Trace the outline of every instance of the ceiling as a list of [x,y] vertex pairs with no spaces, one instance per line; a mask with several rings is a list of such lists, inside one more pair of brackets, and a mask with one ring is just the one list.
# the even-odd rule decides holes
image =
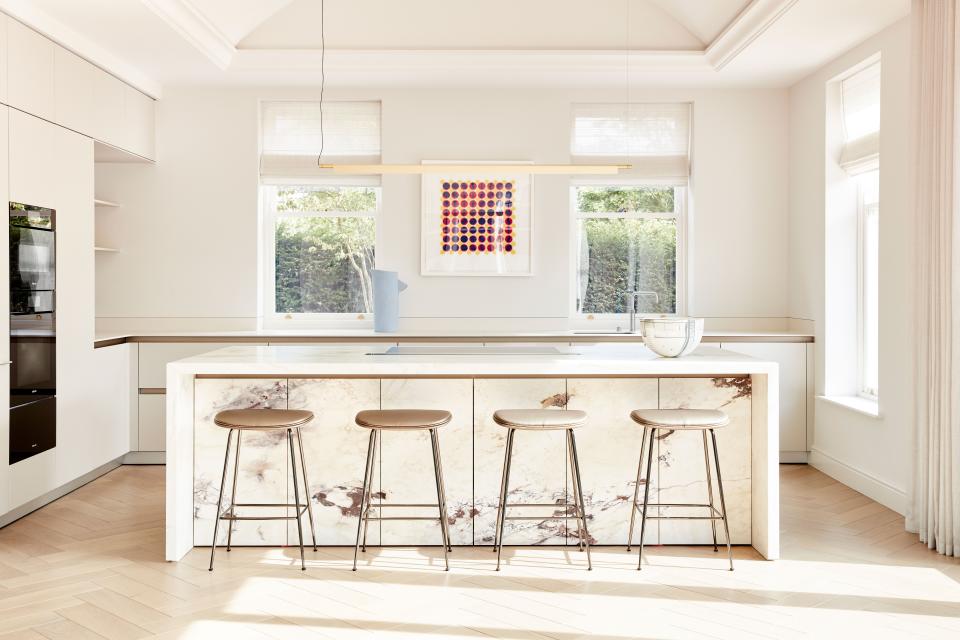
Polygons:
[[810,71],[909,13],[909,0],[324,0],[239,0],[0,0],[1,9],[150,94],[158,97],[166,85],[316,85],[323,70],[330,86],[491,86],[623,86],[629,71],[632,84],[667,86],[789,86]]

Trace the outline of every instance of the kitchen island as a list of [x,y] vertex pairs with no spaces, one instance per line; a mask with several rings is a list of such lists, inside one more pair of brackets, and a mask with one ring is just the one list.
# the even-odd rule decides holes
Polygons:
[[[625,544],[642,432],[629,418],[630,410],[646,408],[721,408],[730,415],[731,425],[717,432],[733,544],[752,545],[765,559],[779,557],[777,364],[703,345],[684,359],[660,358],[641,345],[524,346],[234,346],[174,362],[167,367],[167,461],[166,560],[177,561],[195,546],[210,545],[227,432],[213,424],[214,414],[224,409],[258,407],[310,409],[317,418],[303,433],[318,544],[352,545],[360,501],[367,432],[353,424],[354,413],[367,408],[442,408],[452,412],[454,420],[439,431],[452,540],[455,545],[491,545],[506,431],[492,422],[493,411],[506,408],[563,407],[586,410],[590,421],[577,435],[591,536],[596,544]],[[427,503],[435,499],[429,441],[424,433],[385,433],[375,462],[374,501]],[[511,500],[547,503],[563,502],[569,492],[562,433],[530,433],[516,439]],[[703,502],[707,492],[699,434],[673,432],[657,439],[659,470],[651,483],[652,502]],[[292,502],[285,442],[267,432],[245,436],[237,491],[242,502]],[[563,519],[509,523],[505,539],[510,544],[576,545]],[[383,522],[369,532],[372,545],[433,545],[438,538],[435,522]],[[232,540],[239,545],[285,545],[296,539],[294,523],[273,521],[237,523]],[[702,521],[653,521],[647,540],[651,544],[704,544],[710,540],[710,528]]]

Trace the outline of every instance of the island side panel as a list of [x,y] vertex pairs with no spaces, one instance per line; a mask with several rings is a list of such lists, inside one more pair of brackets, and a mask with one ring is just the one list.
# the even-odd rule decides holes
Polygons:
[[[732,544],[751,544],[752,507],[751,502],[751,410],[752,392],[751,377],[745,376],[717,378],[660,378],[660,408],[721,409],[731,418],[728,426],[715,430],[716,434]],[[707,503],[708,496],[701,431],[677,431],[671,433],[660,431],[660,490],[656,501],[664,503]],[[712,540],[710,522],[703,520],[662,520],[660,524],[662,544],[711,544]],[[667,515],[706,515],[706,509],[689,509],[673,508],[665,510]],[[712,443],[710,450],[715,505],[719,509],[720,503],[713,463]],[[717,543],[725,544],[722,522],[717,521]]]
[[[196,545],[202,546],[211,544],[228,430],[214,425],[214,416],[220,411],[231,409],[271,408],[284,410],[287,406],[287,381],[282,379],[196,379],[195,383],[194,482],[194,536]],[[237,476],[237,503],[284,503],[287,497],[289,477],[286,431],[244,431],[241,437],[240,460]],[[284,520],[258,521],[221,522],[218,544],[225,544],[228,524],[233,524],[232,544],[280,546],[289,543]],[[229,503],[233,480],[235,433],[232,444],[224,495],[224,510]],[[241,509],[237,511],[242,515],[285,515],[286,509]]]
[[[302,431],[309,484],[309,492],[315,520],[317,541],[319,545],[353,545],[356,536],[364,474],[364,467],[370,432],[356,425],[354,418],[359,411],[380,408],[380,379],[290,379],[289,384],[289,408],[311,410],[316,417],[313,423]],[[382,447],[377,449],[372,486],[374,501],[380,494],[380,468]],[[380,544],[380,523],[371,522],[368,531],[368,544]],[[296,522],[289,522],[289,540],[297,540]],[[309,536],[309,529],[304,521],[304,537]]]
[[[643,429],[630,418],[630,411],[637,409],[656,409],[658,402],[658,381],[654,378],[584,378],[568,380],[569,408],[583,410],[588,413],[588,424],[575,432],[580,460],[584,497],[587,508],[589,531],[594,544],[623,545],[627,543],[630,515],[630,504],[633,498]],[[644,542],[652,544],[658,543],[658,521],[649,521]],[[576,528],[571,526],[571,543],[576,543]],[[639,542],[639,517],[633,538]],[[657,485],[657,477],[654,471],[651,492]],[[643,480],[641,480],[639,501],[643,498]]]
[[[451,411],[452,421],[437,429],[447,503],[447,514],[452,545],[473,545],[473,381],[469,379],[383,379],[381,389],[382,409],[439,409]],[[386,504],[397,503],[432,504],[437,503],[437,496],[430,439],[428,431],[407,431],[382,434],[381,490]],[[441,545],[441,533],[437,522],[423,521],[383,521],[382,526],[383,545]],[[387,517],[409,515],[432,517],[438,514],[437,508],[388,508],[381,513]]]
[[780,556],[779,449],[779,373],[776,367],[769,374],[753,374],[753,410],[752,415],[753,457],[752,463],[753,477],[752,506],[753,510],[752,541],[754,548],[767,560],[777,560]]
[[[562,379],[478,379],[474,380],[474,497],[476,513],[474,520],[474,545],[491,545],[494,540],[494,531],[508,429],[493,422],[492,416],[495,410],[563,407],[566,402],[566,381]],[[508,502],[555,504],[564,500],[566,495],[565,435],[560,431],[539,432],[518,430],[515,435]],[[506,523],[504,545],[566,544],[566,525],[564,520],[519,520]],[[541,508],[513,509],[511,515],[563,514],[564,509]]]
[[167,457],[166,462],[166,485],[165,560],[170,561],[180,561],[194,547],[194,515],[195,511],[193,477],[195,413],[194,406],[194,375],[190,372],[182,372],[176,364],[167,366],[166,429]]

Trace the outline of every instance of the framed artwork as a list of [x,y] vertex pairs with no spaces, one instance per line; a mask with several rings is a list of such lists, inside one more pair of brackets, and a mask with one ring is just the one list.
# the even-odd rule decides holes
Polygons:
[[[532,225],[533,181],[530,173],[516,173],[516,165],[530,163],[513,161],[468,162],[472,165],[485,165],[481,168],[454,172],[422,174],[421,221],[421,274],[427,276],[532,276]],[[514,171],[498,171],[497,164],[514,165]],[[427,161],[423,163],[460,164],[464,161]]]

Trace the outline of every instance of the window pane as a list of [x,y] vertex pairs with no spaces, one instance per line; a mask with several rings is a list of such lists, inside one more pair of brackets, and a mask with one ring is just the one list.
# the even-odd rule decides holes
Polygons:
[[624,186],[592,186],[577,188],[577,200],[578,210],[583,213],[634,213],[641,212],[666,213],[674,211],[674,187]]
[[377,189],[373,187],[321,186],[283,186],[277,187],[276,202],[276,209],[277,213],[292,212],[364,212],[375,213],[377,206]]
[[374,217],[335,217],[305,216],[282,218],[276,222],[276,275],[275,279],[276,309],[277,313],[368,313],[372,311],[371,271],[374,267],[375,221]]
[[870,395],[878,395],[879,300],[879,208],[875,205],[865,209],[863,238],[864,248],[863,280],[862,284],[863,292],[862,363],[863,391]]
[[676,313],[676,254],[677,228],[675,219],[646,219],[597,218],[579,220],[578,312],[586,314],[623,313],[629,311],[624,292],[633,290],[649,293],[638,297],[637,310],[641,313]]

